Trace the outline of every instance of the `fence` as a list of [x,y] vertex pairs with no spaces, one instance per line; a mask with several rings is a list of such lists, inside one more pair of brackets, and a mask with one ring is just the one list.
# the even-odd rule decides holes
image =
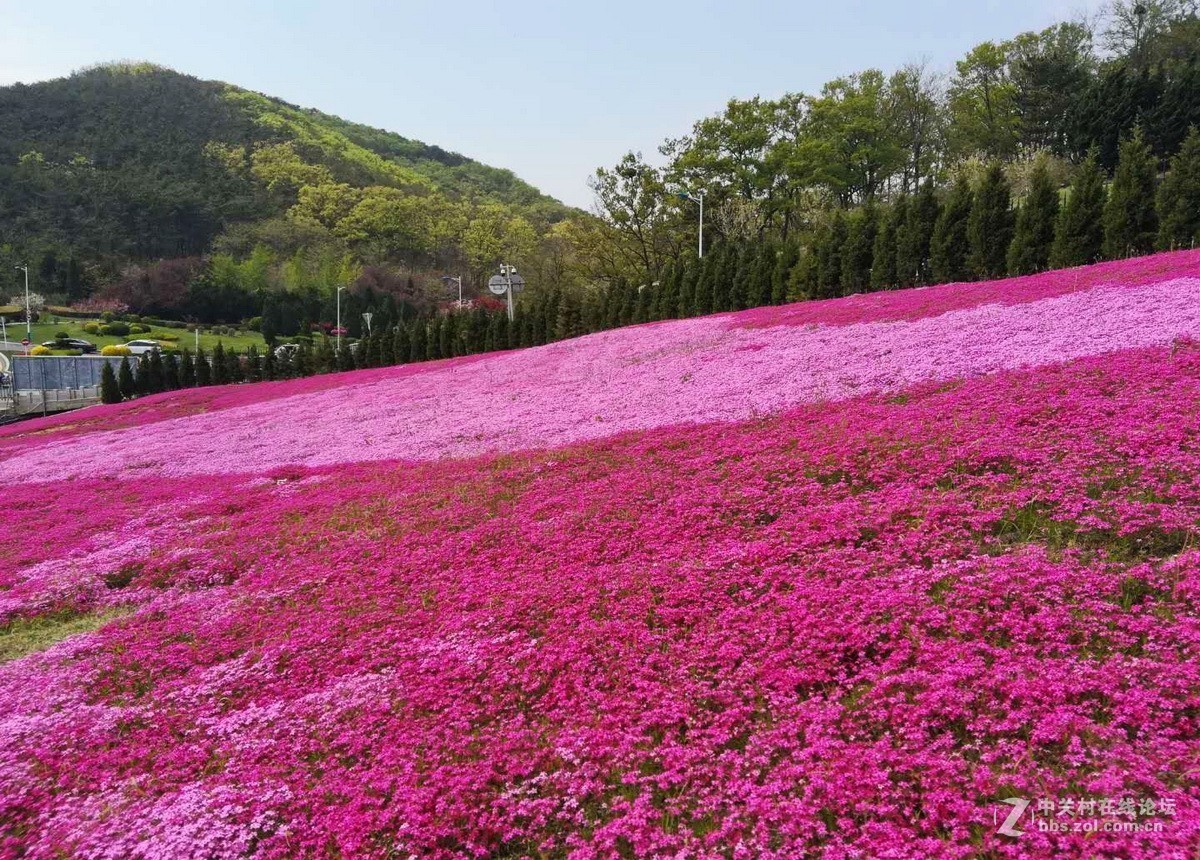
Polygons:
[[119,368],[121,357],[102,356],[13,356],[12,386],[15,391],[54,391],[77,390],[85,388],[99,386],[103,364],[108,363],[112,365],[114,372]]

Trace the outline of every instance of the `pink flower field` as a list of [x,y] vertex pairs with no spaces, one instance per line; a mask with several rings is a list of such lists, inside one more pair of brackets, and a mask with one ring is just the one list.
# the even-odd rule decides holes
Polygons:
[[[82,622],[93,628],[0,665],[0,856],[16,858],[475,857],[1194,858],[1200,833],[1200,253],[1182,252],[1004,281],[893,292],[622,329],[524,351],[282,382],[187,391],[10,426],[0,433],[0,473],[7,489],[0,541],[0,631]],[[1029,801],[1010,834],[1008,798]]]

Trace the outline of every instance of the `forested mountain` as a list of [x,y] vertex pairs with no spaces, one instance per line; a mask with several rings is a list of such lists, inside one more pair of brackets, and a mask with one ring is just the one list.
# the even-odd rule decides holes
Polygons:
[[[538,234],[570,211],[507,171],[489,167],[452,152],[215,81],[205,81],[150,64],[110,64],[42,83],[0,88],[0,258],[30,262],[38,271],[38,290],[76,299],[105,286],[132,264],[167,258],[190,258],[222,250],[243,259],[261,245],[283,260],[298,252],[374,262],[403,258],[410,264],[437,266],[460,261],[489,266],[487,240],[504,243],[506,226]],[[466,237],[479,219],[498,225],[497,235]]]

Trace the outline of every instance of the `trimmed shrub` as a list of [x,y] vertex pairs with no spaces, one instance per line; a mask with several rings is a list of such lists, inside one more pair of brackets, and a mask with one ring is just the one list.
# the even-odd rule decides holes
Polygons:
[[101,355],[106,356],[127,356],[132,354],[130,349],[123,345],[106,345],[100,351]]
[[94,335],[99,334],[101,326],[98,322],[89,322],[82,325],[82,330],[86,333]]
[[33,347],[30,352],[30,355],[39,356],[44,356],[51,355],[52,351],[50,348],[40,345]]

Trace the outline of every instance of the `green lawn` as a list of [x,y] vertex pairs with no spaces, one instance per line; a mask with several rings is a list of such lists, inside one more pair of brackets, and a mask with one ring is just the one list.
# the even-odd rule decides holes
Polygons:
[[70,636],[95,630],[107,622],[126,614],[127,610],[111,609],[101,612],[77,614],[68,613],[63,615],[14,620],[0,627],[0,664],[45,649]]
[[[196,349],[195,333],[184,329],[176,329],[151,326],[151,332],[117,336],[92,335],[84,332],[82,326],[89,320],[80,320],[60,318],[58,322],[37,322],[32,327],[34,345],[53,340],[56,334],[65,331],[70,337],[86,339],[100,347],[116,344],[123,344],[134,339],[151,339],[160,341],[165,347]],[[259,332],[241,331],[235,335],[217,335],[202,330],[199,341],[202,348],[209,351],[219,342],[223,343],[225,348],[242,352],[253,344],[261,351],[266,347]],[[24,323],[11,323],[7,325],[9,340],[19,342],[25,335]],[[49,319],[52,315],[44,315],[42,320]]]

